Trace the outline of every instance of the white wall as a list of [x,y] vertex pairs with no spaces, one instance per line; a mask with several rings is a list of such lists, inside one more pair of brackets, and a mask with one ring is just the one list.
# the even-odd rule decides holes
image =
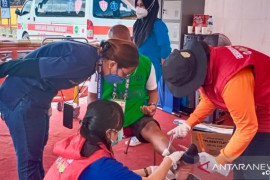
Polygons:
[[254,49],[262,52],[270,56],[270,0],[205,0],[205,14],[213,15],[214,27],[214,32],[222,33],[229,37],[233,45],[243,45]]

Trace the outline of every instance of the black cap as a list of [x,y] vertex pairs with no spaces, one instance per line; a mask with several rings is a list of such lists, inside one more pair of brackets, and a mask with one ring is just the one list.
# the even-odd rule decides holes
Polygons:
[[204,82],[206,76],[207,70],[207,59],[206,54],[202,45],[196,40],[191,40],[187,44],[183,50],[179,50],[175,49],[165,61],[162,67],[162,71],[163,77],[169,89],[174,96],[179,97],[187,96],[191,93],[196,91]]

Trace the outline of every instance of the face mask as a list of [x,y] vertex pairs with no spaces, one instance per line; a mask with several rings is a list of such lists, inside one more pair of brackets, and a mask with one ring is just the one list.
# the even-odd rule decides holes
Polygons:
[[138,19],[140,19],[145,17],[149,14],[147,13],[150,12],[154,5],[155,1],[156,0],[153,0],[151,4],[148,8],[149,9],[145,9],[137,6],[136,9],[136,14]]
[[111,144],[112,146],[117,144],[122,140],[123,136],[123,128],[119,131],[118,132],[118,136],[117,140],[113,141],[111,139],[112,143]]
[[104,76],[104,78],[107,82],[112,84],[117,83],[115,84],[122,83],[124,80],[124,78],[118,75],[118,67],[117,70],[116,74],[111,74],[111,69],[110,72],[108,75]]
[[148,15],[148,11],[145,9],[140,7],[136,7],[136,14],[138,19],[141,19],[147,16]]

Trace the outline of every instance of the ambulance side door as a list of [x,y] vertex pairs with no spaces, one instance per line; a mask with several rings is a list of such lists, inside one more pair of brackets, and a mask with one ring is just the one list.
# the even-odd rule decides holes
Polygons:
[[20,28],[21,28],[22,33],[22,37],[18,37],[24,39],[28,39],[28,24],[31,23],[34,17],[31,17],[31,12],[32,2],[34,1],[30,0],[28,1],[26,1],[23,6],[20,13],[20,16],[18,16],[18,22],[22,23],[21,24]]

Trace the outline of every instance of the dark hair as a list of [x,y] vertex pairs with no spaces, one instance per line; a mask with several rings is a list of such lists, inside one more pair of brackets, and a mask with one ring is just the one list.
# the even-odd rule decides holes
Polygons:
[[210,48],[208,44],[204,41],[202,41],[200,40],[199,42],[202,46],[206,54],[207,60],[208,62],[210,59]]
[[87,108],[87,111],[84,118],[82,122],[82,125],[80,129],[80,133],[86,140],[86,141],[81,150],[81,155],[84,157],[88,157],[92,154],[99,149],[100,149],[99,144],[103,144],[109,149],[107,150],[111,150],[111,141],[108,140],[106,136],[106,131],[109,129],[121,130],[122,126],[123,128],[124,116],[123,111],[119,104],[116,103],[116,102],[104,100],[97,100],[97,101],[90,103]]
[[103,41],[100,45],[101,47],[100,54],[102,58],[109,59],[114,61],[118,63],[118,67],[120,68],[137,67],[139,63],[139,55],[138,50],[136,46],[133,42],[128,41],[119,39],[110,39],[106,41]]

